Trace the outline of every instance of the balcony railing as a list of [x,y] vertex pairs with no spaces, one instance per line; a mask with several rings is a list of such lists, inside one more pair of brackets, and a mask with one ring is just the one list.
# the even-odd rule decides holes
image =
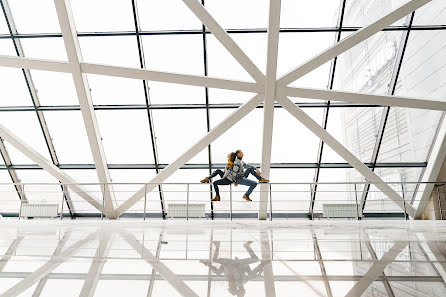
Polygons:
[[[372,185],[367,189],[367,182],[329,182],[303,183],[268,183],[266,187],[268,195],[266,216],[270,221],[274,218],[290,219],[292,218],[325,219],[324,206],[336,204],[340,207],[349,207],[350,211],[349,219],[377,218],[409,219],[408,208],[417,208],[420,201],[419,195],[427,184],[433,185],[433,198],[425,211],[432,213],[438,219],[443,219],[446,214],[446,182],[425,183],[417,182],[386,182],[399,196],[403,207],[400,207],[383,192]],[[261,186],[259,184],[251,195],[252,202],[245,201],[242,197],[248,187],[241,185],[220,186],[221,202],[210,202],[214,191],[210,188],[213,184],[189,183],[162,183],[162,201],[160,197],[158,187],[149,192],[147,189],[151,183],[109,183],[113,189],[111,200],[115,209],[140,189],[145,189],[143,196],[135,205],[119,216],[125,218],[141,218],[145,220],[151,218],[163,218],[163,214],[168,214],[169,204],[185,205],[184,217],[176,214],[175,218],[191,219],[189,205],[197,211],[196,205],[204,205],[205,219],[225,219],[258,218]],[[105,184],[97,183],[64,184],[60,183],[28,183],[12,184],[0,184],[0,213],[5,217],[20,217],[23,203],[46,203],[59,205],[59,217],[97,217],[106,218],[106,208],[104,196]],[[316,184],[317,194],[315,200],[310,199]],[[368,192],[366,201],[362,201],[364,187]],[[73,190],[73,186],[80,187],[83,191]],[[355,215],[351,211],[353,203],[356,210]],[[17,190],[23,199],[17,199]],[[92,207],[92,201],[101,207]]]

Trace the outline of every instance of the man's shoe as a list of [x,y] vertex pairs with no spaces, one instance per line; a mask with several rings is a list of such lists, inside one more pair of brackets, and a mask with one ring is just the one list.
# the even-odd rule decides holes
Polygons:
[[262,178],[259,180],[259,183],[267,183],[270,181],[268,179]]
[[220,201],[220,196],[216,196],[212,199],[210,200],[212,201]]
[[209,177],[207,177],[205,178],[199,182],[203,183],[209,183],[210,181]]
[[252,201],[248,196],[244,195],[243,198],[244,199],[248,201]]

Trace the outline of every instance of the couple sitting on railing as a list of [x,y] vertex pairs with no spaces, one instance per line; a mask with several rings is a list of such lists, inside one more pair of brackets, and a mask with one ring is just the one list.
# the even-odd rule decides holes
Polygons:
[[217,195],[210,201],[220,201],[219,189],[218,186],[221,185],[229,185],[233,183],[236,187],[239,184],[249,186],[249,188],[242,198],[248,201],[252,201],[249,196],[257,185],[257,182],[246,178],[251,174],[258,179],[260,183],[266,183],[270,181],[260,176],[260,171],[254,167],[249,165],[242,161],[244,155],[241,149],[236,151],[228,154],[228,163],[226,164],[225,171],[218,169],[214,171],[211,175],[201,180],[201,183],[209,183],[212,178],[220,174],[221,179],[213,182],[214,188]]

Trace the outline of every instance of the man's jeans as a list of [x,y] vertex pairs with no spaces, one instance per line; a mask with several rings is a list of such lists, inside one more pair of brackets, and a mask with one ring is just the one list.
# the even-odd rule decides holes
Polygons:
[[249,186],[249,188],[245,194],[245,195],[249,197],[249,196],[255,188],[257,186],[257,182],[249,179],[247,177],[251,174],[257,178],[259,181],[261,178],[256,172],[254,167],[249,167],[245,170],[244,175],[244,176],[236,181],[237,184]]

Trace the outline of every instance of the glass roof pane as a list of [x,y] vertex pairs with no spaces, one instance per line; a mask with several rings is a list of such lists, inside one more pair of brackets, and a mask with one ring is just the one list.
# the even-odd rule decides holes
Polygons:
[[341,1],[328,1],[324,0],[308,1],[282,0],[281,3],[281,11],[280,24],[282,28],[316,27],[335,27],[336,25]]
[[446,31],[442,30],[436,30],[432,31],[411,31],[409,37],[399,77],[396,94],[418,98],[428,99],[445,100],[446,82],[446,62],[444,58],[446,54]]
[[[407,182],[404,185],[404,197],[407,203],[410,203],[413,196],[415,194],[416,184],[420,178],[424,168],[376,168],[375,173],[385,181],[390,183],[393,182]],[[401,212],[402,210],[377,188],[373,184],[370,188],[364,210],[366,212]],[[403,195],[402,192],[401,184],[389,184],[401,197]]]
[[[374,94],[388,94],[389,85],[393,72],[402,39],[402,32],[387,31],[378,33],[344,53],[338,57],[333,89],[338,90]],[[346,36],[351,34],[343,34],[342,39]]]
[[98,105],[112,105],[135,104],[146,104],[144,93],[143,82],[140,80],[117,77],[87,74],[88,82],[91,92],[93,104]]
[[[363,162],[370,162],[375,144],[383,111],[383,107],[375,108],[369,107],[361,108],[330,108],[327,125],[327,131],[333,136],[352,153]],[[345,162],[345,160],[332,150],[329,146],[325,144],[323,149],[322,162],[327,163],[332,163]]]
[[4,67],[0,67],[0,81],[5,82],[7,81],[9,83],[3,83],[0,89],[0,106],[32,106],[32,102],[31,97],[28,91],[27,87],[23,73],[21,69]]
[[26,38],[20,39],[23,49],[25,57],[30,58],[44,59],[62,61],[66,61],[68,60],[64,43],[63,39],[59,37],[53,37],[51,38]]
[[[27,198],[30,203],[44,203],[59,204],[59,212],[61,209],[61,205],[63,197],[61,187],[57,184],[59,181],[47,172],[43,170],[19,170],[17,174],[19,178],[22,183],[40,183],[36,185],[25,184],[25,194]],[[65,203],[64,208],[66,211],[67,207]],[[43,182],[45,184],[38,185]],[[52,183],[49,185],[46,183]]]
[[[354,27],[356,26],[363,27],[379,19],[408,2],[408,0],[377,0],[373,1],[365,0],[347,0],[344,15],[343,27]],[[391,25],[396,25],[400,26],[404,24],[405,17]]]
[[209,95],[209,103],[211,104],[224,103],[242,103],[247,102],[247,101],[255,96],[255,94],[246,92],[242,92],[229,90],[219,89],[210,88],[208,89]]
[[108,36],[104,37],[80,37],[79,41],[84,62],[112,65],[115,66],[122,66],[140,68],[137,40],[134,36]]
[[33,82],[35,87],[38,92],[38,98],[41,105],[46,106],[69,105],[79,105],[73,79],[71,74],[67,73],[44,71],[35,70],[31,70],[31,74]]
[[204,75],[203,52],[203,41],[201,35],[160,35],[158,36],[142,36],[144,48],[144,54],[146,62],[146,68],[150,70],[163,71],[187,74]]
[[[444,59],[446,52],[445,42],[446,38],[446,32],[434,31],[411,31],[397,85],[396,95],[427,99],[445,100],[444,96],[446,89],[446,63]],[[424,110],[401,108],[391,108],[380,154],[379,160],[426,161],[428,152],[431,146],[441,115],[441,111]]]
[[[209,171],[206,169],[179,169],[164,182],[168,183],[199,183],[200,180],[209,175]],[[186,202],[187,198],[187,185],[185,184],[179,185],[163,185],[164,197],[166,203],[165,205],[168,210],[168,203],[182,203]],[[209,184],[204,184],[202,185],[190,185],[189,189],[190,191],[189,201],[195,203],[206,203],[206,212],[210,211],[210,203]],[[222,187],[222,189],[227,190],[227,187]]]
[[82,115],[80,111],[46,111],[44,114],[58,159],[60,164],[94,164],[94,162],[89,144],[88,139],[83,120]]
[[[317,188],[317,194],[314,207],[314,212],[322,212],[322,203],[330,203],[334,201],[345,203],[354,203],[355,199],[355,188],[353,184],[341,184],[347,182],[363,182],[364,180],[360,174],[353,168],[321,168],[319,175],[319,182],[340,183],[338,184],[319,184]],[[357,184],[356,189],[359,198],[363,187],[363,184]]]
[[8,1],[15,24],[16,24],[18,33],[61,33],[57,14],[53,0],[30,1],[24,0],[16,0],[12,1]]
[[15,188],[12,184],[11,178],[7,170],[0,170],[0,183],[3,183],[0,186],[0,212],[4,213],[5,212],[18,212],[20,205],[20,199],[17,193]]
[[441,111],[436,111],[391,107],[378,158],[378,162],[426,162],[430,148],[431,148],[437,128],[441,118]]
[[264,0],[246,0],[242,1],[232,0],[223,1],[215,0],[207,0],[204,5],[208,11],[221,26],[226,29],[256,28],[266,28],[268,23],[268,16],[269,8],[268,1]]
[[[151,180],[156,174],[156,170],[144,169],[125,169],[121,170],[113,169],[109,170],[111,179],[113,183],[145,183]],[[143,184],[114,184],[113,188],[118,205],[123,203],[144,186]],[[157,187],[151,192],[147,193],[147,197],[146,212],[161,212],[161,206]],[[144,208],[144,199],[140,199],[129,211],[143,212]]]
[[[317,136],[312,133],[286,110],[282,108],[279,109],[275,108],[274,121],[271,162],[276,163],[297,163],[316,162],[319,140]],[[304,111],[318,123],[322,122],[323,108],[311,108]],[[259,124],[263,125],[262,119]]]
[[[232,80],[255,81],[251,77],[230,53],[223,46],[213,35],[207,35],[208,72],[209,76],[227,78]],[[267,41],[267,35],[264,33],[257,33],[255,34],[231,34],[231,36],[239,46],[259,69],[263,73],[265,73],[266,65]]]
[[[77,169],[75,170],[62,170],[72,178],[78,183],[98,183],[97,170],[83,170]],[[69,188],[69,193],[76,213],[94,212],[97,213],[100,212],[97,210],[77,194]],[[98,201],[102,202],[102,196],[101,187],[98,185],[86,185],[84,184],[80,186],[85,190],[86,190],[89,195],[93,197]]]
[[205,104],[205,88],[185,85],[165,83],[159,82],[149,81],[148,84],[150,88],[149,94],[151,104]]
[[[244,160],[247,163],[261,163],[263,120],[263,109],[255,109],[212,143],[212,158],[213,162],[225,162],[228,153],[233,152],[238,149],[242,149],[245,155]],[[210,111],[210,116],[211,130],[233,112],[233,109],[218,109]]]
[[[8,83],[2,84],[2,87],[0,89],[0,106],[28,106],[32,105],[31,97],[30,97],[23,74],[21,69],[5,67],[0,67],[0,81],[8,81]],[[0,55],[16,56],[16,52],[12,40],[8,39],[0,39]]]
[[147,111],[143,110],[126,110],[110,111],[96,111],[98,123],[101,134],[107,161],[110,164],[154,164]]
[[[0,123],[3,125],[28,145],[48,159],[51,160],[49,154],[40,126],[40,125],[35,112],[4,112],[0,118]],[[29,159],[24,155],[13,147],[7,142],[5,144],[10,155],[13,164],[33,164],[34,162]]]
[[413,25],[446,25],[446,2],[443,0],[433,0],[429,3],[428,3],[416,11],[415,16],[413,21]]
[[[172,162],[182,155],[190,146],[196,142],[207,133],[206,124],[206,111],[203,109],[197,109],[195,110],[153,110],[153,118],[158,151],[159,163],[164,164],[168,164]],[[207,163],[208,161],[207,148],[206,148],[187,163]]]
[[[272,189],[273,193],[272,197],[273,213],[299,213],[308,212],[311,194],[309,184],[282,184],[280,185],[272,185]],[[270,179],[272,182],[289,183],[309,183],[313,181],[314,173],[314,169],[282,169],[284,168],[276,169],[272,168],[270,172]]]
[[13,41],[10,39],[0,39],[0,54],[3,55],[17,56],[14,46]]
[[132,5],[131,1],[119,1],[97,0],[93,1],[83,0],[72,1],[71,5],[74,17],[76,29],[79,32],[90,32],[113,31],[134,31],[135,29],[133,15]]
[[10,33],[8,27],[3,13],[1,13],[0,16],[0,34],[8,34]]
[[138,0],[138,10],[141,29],[145,31],[166,30],[178,30],[193,29],[197,30],[202,28],[202,24],[198,18],[193,13],[182,1],[176,0],[150,1],[152,0]]
[[[277,71],[277,76],[279,77],[287,73],[313,57],[333,45],[335,38],[335,34],[331,32],[319,32],[315,33],[280,33],[279,48]],[[329,76],[330,62],[327,62],[313,71],[292,83],[291,86],[301,87],[326,88]]]

